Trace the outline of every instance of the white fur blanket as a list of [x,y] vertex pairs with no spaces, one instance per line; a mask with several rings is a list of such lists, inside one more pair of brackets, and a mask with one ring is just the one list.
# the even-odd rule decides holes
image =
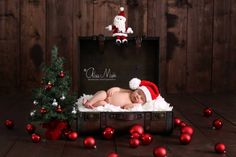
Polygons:
[[146,103],[142,105],[141,104],[134,107],[130,109],[123,109],[117,106],[115,106],[111,104],[105,104],[107,105],[97,107],[93,109],[89,109],[84,107],[82,103],[83,98],[85,98],[89,100],[93,95],[87,95],[83,94],[83,96],[82,96],[78,99],[76,103],[80,112],[95,112],[99,111],[100,112],[106,111],[107,112],[135,112],[140,111],[138,112],[147,111],[172,111],[173,107],[168,103],[166,102],[162,96],[158,96],[156,99]]

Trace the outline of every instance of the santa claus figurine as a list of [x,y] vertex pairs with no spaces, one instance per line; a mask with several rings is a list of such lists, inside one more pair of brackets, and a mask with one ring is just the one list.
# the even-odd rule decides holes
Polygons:
[[127,39],[128,34],[132,34],[133,32],[132,28],[130,27],[127,28],[126,25],[126,18],[124,12],[124,8],[122,7],[120,7],[120,13],[116,16],[115,17],[113,23],[113,25],[110,25],[106,27],[106,29],[113,32],[113,37],[116,37],[116,42],[118,45],[122,43],[125,44],[128,42]]

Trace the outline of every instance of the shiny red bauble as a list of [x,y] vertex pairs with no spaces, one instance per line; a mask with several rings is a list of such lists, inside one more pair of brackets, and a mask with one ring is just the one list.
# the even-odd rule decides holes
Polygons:
[[53,86],[54,85],[50,82],[48,82],[48,83],[45,87],[46,90],[51,90],[51,89]]
[[40,110],[40,113],[43,114],[47,112],[47,111],[43,106]]
[[64,71],[60,71],[60,73],[58,74],[60,78],[63,78],[65,76]]
[[212,114],[213,110],[209,107],[205,108],[203,111],[203,115],[206,117],[210,117]]
[[68,139],[74,141],[78,138],[78,133],[74,131],[70,132],[68,135]]
[[7,121],[6,119],[4,123],[5,125],[8,129],[12,129],[14,127],[14,123],[13,120],[7,119]]
[[138,139],[142,136],[138,133],[137,132],[133,132],[130,136],[131,139],[135,138]]
[[107,157],[119,157],[117,153],[113,152],[112,152],[108,154]]
[[223,124],[223,123],[220,119],[216,119],[214,120],[212,126],[213,124],[213,129],[218,129],[222,128]]
[[60,113],[64,110],[62,110],[60,105],[58,105],[57,109],[56,107],[56,112]]
[[188,126],[185,126],[181,128],[181,134],[186,133],[192,136],[194,132],[194,129],[192,127]]
[[226,153],[226,149],[225,144],[221,143],[217,143],[216,145],[215,143],[215,152],[222,154],[222,153]]
[[182,121],[180,124],[180,127],[184,127],[188,125],[186,123]]
[[140,134],[141,136],[144,132],[144,130],[142,126],[143,125],[136,124],[132,126],[130,130],[130,134],[133,134],[135,132]]
[[90,136],[88,137],[86,137],[83,142],[85,148],[93,149],[96,148],[96,142],[94,138]]
[[180,135],[179,139],[180,143],[185,145],[190,143],[191,141],[191,135],[187,134],[188,133],[184,133]]
[[143,134],[141,138],[142,142],[142,144],[147,145],[151,143],[152,141],[152,135],[147,133]]
[[27,124],[26,127],[26,131],[30,134],[34,133],[35,129],[35,126],[31,124]]
[[41,136],[35,133],[34,132],[31,136],[32,141],[35,143],[39,143],[41,139]]
[[107,139],[112,139],[114,135],[115,129],[110,127],[106,127],[103,132],[104,133],[102,133],[104,138]]
[[175,117],[174,120],[174,125],[175,127],[179,127],[181,122],[181,120],[179,118]]
[[160,146],[155,148],[154,147],[153,153],[154,157],[166,157],[167,156],[167,152],[165,147]]
[[140,143],[139,139],[137,139],[133,138],[135,139],[130,139],[129,141],[130,147],[135,148],[137,148],[140,144]]

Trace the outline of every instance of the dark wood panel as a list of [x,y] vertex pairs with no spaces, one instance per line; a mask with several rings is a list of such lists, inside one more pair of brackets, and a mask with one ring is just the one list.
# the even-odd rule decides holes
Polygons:
[[226,119],[226,120],[230,122],[236,126],[236,116],[234,115],[236,110],[236,95],[234,94],[213,94],[215,95],[210,94],[206,94],[202,95],[202,94],[200,95],[193,95],[194,98],[200,103],[206,107],[210,107],[214,109],[214,113],[220,115]]
[[191,5],[191,9],[188,9],[188,13],[187,42],[187,86],[186,90],[189,92],[203,92],[210,91],[211,77],[212,55],[212,42],[213,32],[212,28],[213,16],[213,0],[192,0],[188,1]]
[[85,137],[86,136],[79,137],[78,141],[72,142],[67,142],[65,145],[65,147],[63,152],[62,157],[79,157],[77,156],[85,157],[89,156],[90,157],[99,157],[97,156],[105,157],[111,152],[115,151],[115,144],[113,140],[106,140],[102,138],[103,137],[99,135],[93,136],[95,135],[89,135],[94,137],[96,141],[96,144],[97,148],[95,149],[88,149],[84,148],[83,141]]
[[236,92],[236,75],[235,71],[236,67],[236,43],[235,45],[236,39],[236,32],[235,28],[236,24],[236,1],[232,0],[231,1],[231,21],[230,28],[231,26],[230,31],[231,29],[230,34],[231,34],[230,43],[230,55],[229,59],[230,65],[229,70],[230,68],[229,73],[229,90],[232,91]]
[[[116,15],[120,12],[119,7],[120,9],[120,2],[118,1],[97,1],[95,2],[94,3],[94,35],[102,34],[106,36],[111,36],[112,34],[111,32],[105,29],[105,27],[111,24],[113,24],[113,20]],[[128,12],[127,8],[125,8],[125,14]],[[127,16],[127,15],[124,16],[128,17]]]
[[167,31],[167,27],[166,29],[167,23],[166,19],[167,7],[167,1],[163,0],[158,1],[154,0],[148,0],[147,3],[147,35],[150,36],[159,36],[160,38],[160,48],[159,63],[159,67],[160,85],[159,85],[161,93],[166,93],[166,68],[166,51]]
[[147,0],[137,0],[136,2],[132,1],[128,1],[128,7],[129,13],[127,17],[128,17],[128,26],[132,28],[134,32],[133,36],[138,36],[147,35],[147,24]]
[[184,5],[185,4],[180,5],[176,4],[176,1],[169,1],[168,5],[167,24],[167,48],[166,53],[167,75],[167,92],[170,93],[184,92],[186,89],[186,71],[187,59],[186,61],[187,53],[187,20],[188,6]]
[[229,67],[230,65],[230,61],[229,63],[230,57],[230,34],[231,36],[230,30],[231,24],[230,26],[231,14],[231,0],[225,0],[223,1],[214,1],[214,33],[213,46],[212,77],[212,89],[214,92],[225,91],[230,88],[229,87],[229,83],[228,79],[231,72]]
[[19,26],[20,28],[19,19],[19,11],[20,5],[19,1],[0,1],[0,54],[0,86],[1,90],[5,92],[10,90],[14,90],[14,88],[18,87],[19,83],[19,59],[18,61],[19,55]]
[[15,41],[3,40],[5,41],[0,40],[0,79],[0,88],[5,89],[9,88],[13,88],[17,86],[17,82],[16,77],[18,77],[18,68],[19,66],[17,60],[19,56],[19,52],[17,48],[18,43]]
[[93,1],[87,0],[74,0],[75,12],[75,19],[74,19],[77,38],[79,36],[90,36],[94,35],[94,22],[93,18],[94,12],[93,5]]
[[47,25],[46,23],[47,31],[47,63],[49,63],[50,62],[51,52],[52,47],[56,45],[58,49],[59,56],[64,57],[66,61],[65,64],[65,70],[69,71],[71,75],[73,71],[72,69],[73,67],[72,60],[73,62],[73,56],[72,54],[74,53],[73,48],[73,38],[73,8],[73,0],[63,0],[59,1],[55,0],[49,0],[51,1],[47,1]]
[[[213,114],[212,116],[208,118],[204,117],[202,112],[205,107],[201,105],[202,101],[201,103],[193,100],[192,98],[183,94],[184,95],[170,95],[166,98],[170,103],[174,105],[174,108],[180,112],[184,117],[190,121],[195,128],[196,129],[200,130],[202,134],[211,141],[206,147],[211,147],[208,145],[212,143],[211,148],[213,149],[215,143],[222,142],[226,144],[227,148],[227,155],[234,157],[236,152],[235,147],[236,142],[235,139],[235,126],[231,123],[226,120],[220,115]],[[223,128],[219,130],[213,130],[212,127],[212,123],[215,118],[221,118],[223,121]],[[218,106],[215,107],[218,108]],[[223,103],[225,102],[220,102]]]
[[34,87],[39,85],[41,78],[41,68],[42,64],[45,60],[45,51],[46,39],[45,41],[46,31],[45,24],[46,10],[45,1],[40,1],[39,3],[35,3],[32,1],[21,1],[21,21],[21,25],[20,29],[21,33],[20,42],[21,47],[20,49],[21,53],[20,60],[20,76],[21,74],[20,80],[21,88],[25,90],[28,90],[33,88]]

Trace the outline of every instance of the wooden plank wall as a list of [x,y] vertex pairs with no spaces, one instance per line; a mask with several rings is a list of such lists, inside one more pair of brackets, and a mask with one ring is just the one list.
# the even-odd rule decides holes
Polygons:
[[236,37],[234,28],[236,25],[234,17],[235,17],[235,1],[231,0],[217,1],[219,0],[168,0],[167,29],[167,64],[167,89],[168,93],[185,92],[193,93],[194,92],[223,92],[236,91],[235,80],[236,80],[235,67],[236,62],[235,57],[235,47]]
[[41,73],[40,69],[43,63],[50,64],[50,51],[53,45],[59,46],[59,55],[63,56],[66,60],[65,69],[70,71],[73,81],[73,89],[76,90],[78,85],[78,62],[77,58],[78,54],[78,36],[90,36],[102,34],[106,36],[111,36],[111,33],[105,30],[104,27],[112,23],[114,15],[117,15],[120,6],[124,6],[128,25],[132,27],[135,33],[133,36],[160,36],[160,87],[162,92],[174,93],[181,92],[215,92],[236,91],[236,73],[233,72],[236,67],[236,47],[234,43],[236,42],[236,32],[233,27],[236,26],[236,2],[232,0],[226,0],[222,1],[214,0],[118,0],[44,0],[21,0],[17,1],[5,0],[0,0],[0,91],[5,91],[19,88],[28,91],[36,87],[40,84]]

